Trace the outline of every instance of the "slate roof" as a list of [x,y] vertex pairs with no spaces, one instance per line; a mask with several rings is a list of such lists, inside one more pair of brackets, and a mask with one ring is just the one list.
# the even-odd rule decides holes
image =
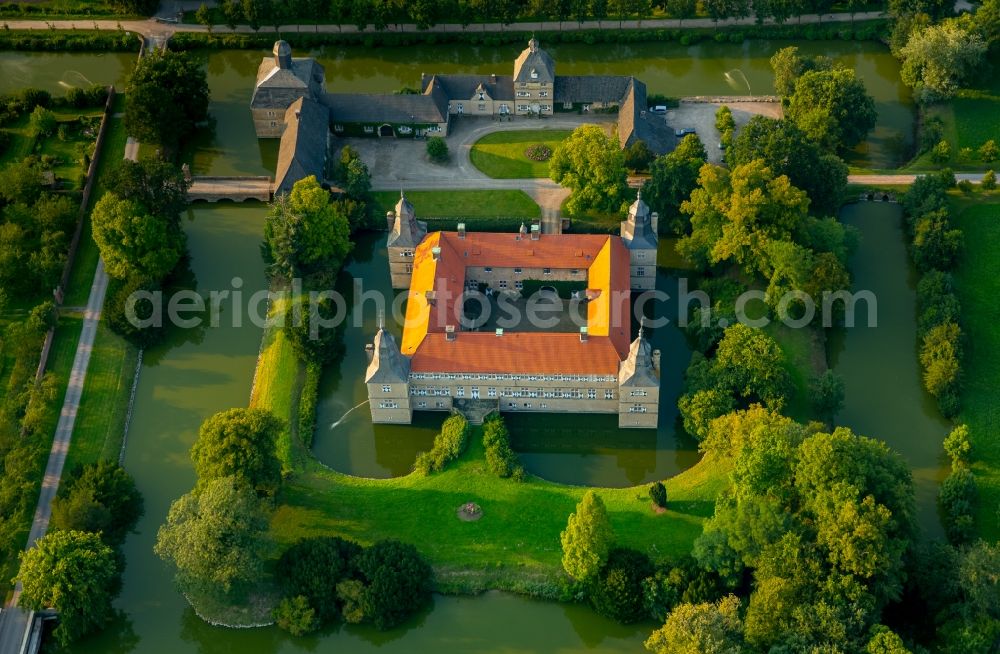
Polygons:
[[623,221],[622,237],[628,249],[657,249],[657,237],[652,228],[650,209],[641,198],[641,191],[638,191],[636,200],[629,208],[627,221]]
[[251,109],[285,108],[300,97],[307,96],[315,98],[322,90],[322,85],[325,73],[323,68],[314,58],[296,58],[292,60],[292,69],[280,69],[273,57],[265,57],[260,64],[251,104]]
[[[555,64],[550,55],[539,47],[537,39],[533,38],[529,42],[529,46],[518,55],[514,65],[514,82],[553,83],[555,78]],[[537,77],[530,76],[532,71],[536,71]]]
[[659,379],[652,365],[652,346],[645,337],[641,329],[639,335],[631,344],[628,355],[622,363],[619,373],[619,382],[620,386],[643,387],[659,387]]
[[448,119],[448,99],[442,92],[437,91],[425,94],[390,94],[386,95],[366,94],[348,94],[326,93],[323,97],[323,101],[330,109],[331,119],[335,122],[360,123],[445,123]]
[[554,88],[554,100],[558,103],[568,102],[579,103],[590,103],[594,102],[609,103],[621,103],[628,89],[631,78],[627,76],[603,75],[577,76],[561,76],[556,76]]
[[300,98],[289,106],[284,117],[285,126],[280,142],[275,179],[275,194],[290,192],[295,182],[313,174],[322,181],[327,152],[327,136],[329,132],[329,112],[325,106],[307,98]]
[[426,222],[416,220],[414,208],[401,191],[401,196],[395,207],[395,219],[393,228],[387,239],[387,247],[406,247],[415,248],[427,234],[427,226]]
[[406,382],[409,376],[410,366],[409,360],[401,354],[393,335],[382,328],[375,335],[373,358],[366,369],[365,383],[383,383]]
[[657,155],[664,154],[676,148],[676,137],[662,118],[647,111],[646,88],[645,83],[630,77],[630,83],[619,109],[618,132],[621,147],[625,148],[633,144],[637,139],[643,141]]
[[421,78],[422,92],[426,93],[428,89],[439,87],[448,99],[470,100],[481,83],[486,92],[493,100],[506,101],[513,101],[514,97],[513,77],[509,76],[447,74],[445,75],[426,75]]

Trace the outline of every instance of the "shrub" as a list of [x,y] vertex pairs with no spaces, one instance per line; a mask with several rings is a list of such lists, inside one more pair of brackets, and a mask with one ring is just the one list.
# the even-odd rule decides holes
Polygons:
[[58,122],[55,114],[51,111],[41,106],[36,106],[29,117],[28,130],[29,137],[46,137],[55,132]]
[[455,414],[444,420],[440,433],[436,435],[430,452],[420,453],[415,463],[415,470],[424,475],[444,470],[448,463],[458,458],[466,449],[469,426],[467,421],[463,416]]
[[343,335],[344,326],[341,321],[333,320],[337,313],[337,308],[331,298],[324,298],[313,301],[308,295],[303,295],[295,304],[289,307],[285,314],[283,333],[300,359],[305,363],[313,362],[320,365],[324,365],[342,356],[344,350]]
[[978,152],[980,159],[984,162],[990,163],[1000,158],[1000,148],[994,140],[990,139],[981,145]]
[[315,619],[322,625],[340,614],[341,604],[337,596],[336,587],[341,581],[355,577],[355,559],[362,551],[362,547],[352,541],[336,537],[314,537],[299,540],[283,552],[276,565],[276,578],[280,584],[286,599],[304,597],[315,613]]
[[920,217],[915,223],[912,252],[914,262],[919,270],[926,271],[934,269],[941,270],[951,270],[956,264],[963,245],[963,235],[961,230],[951,228],[946,209],[940,209]]
[[922,277],[917,286],[918,334],[921,338],[930,330],[943,323],[950,322],[958,323],[960,312],[960,303],[953,290],[953,284],[951,275],[938,270],[931,270]]
[[969,180],[965,179],[958,182],[957,186],[959,190],[966,194],[971,194],[974,190],[972,182]]
[[363,580],[364,590],[359,601],[366,621],[370,621],[378,630],[385,630],[398,625],[431,602],[432,569],[412,545],[390,540],[376,542],[356,557],[358,571]]
[[161,286],[137,279],[122,281],[111,278],[109,282],[105,312],[111,330],[140,348],[147,348],[163,341],[166,335],[166,329],[161,319],[160,325],[155,325],[155,316],[162,310],[162,306],[156,305],[149,295],[139,296],[138,301],[134,302],[132,308],[135,317],[139,319],[138,326],[130,320],[126,313],[130,297],[137,293],[151,294],[159,290]]
[[590,592],[590,599],[593,606],[598,613],[624,624],[634,623],[645,617],[646,613],[643,597],[643,581],[654,573],[654,568],[647,554],[628,548],[616,547],[609,552],[607,561],[591,585]]
[[943,323],[930,330],[924,337],[920,353],[920,361],[923,371],[924,384],[928,392],[937,399],[942,412],[949,417],[955,415],[959,408],[959,389],[961,378],[961,331],[957,323]]
[[717,111],[715,115],[715,128],[722,134],[731,131],[735,129],[735,122],[730,108],[723,104]]
[[549,160],[552,155],[552,148],[545,144],[534,144],[525,149],[525,157],[533,161],[542,162]]
[[972,448],[969,438],[969,429],[966,424],[962,424],[955,427],[946,438],[944,442],[944,448],[951,460],[953,470],[962,467],[967,467],[970,462],[970,456]]
[[282,599],[274,610],[273,615],[278,627],[296,636],[304,635],[316,630],[319,625],[315,610],[310,606],[306,596],[299,595],[291,598],[287,597]]
[[951,156],[951,149],[949,143],[945,140],[941,140],[931,148],[930,152],[932,161],[940,164],[947,163]]
[[944,134],[944,124],[942,119],[937,116],[933,116],[926,119],[921,126],[920,139],[920,152],[925,153],[931,151],[936,144],[942,141]]
[[648,171],[650,165],[656,156],[642,140],[637,140],[625,149],[625,164],[628,169],[634,171]]
[[449,157],[449,152],[447,144],[443,137],[435,136],[428,139],[426,146],[426,150],[429,158],[433,161],[438,163],[442,163],[447,161]]
[[977,490],[974,477],[971,471],[964,467],[959,467],[951,472],[942,482],[939,495],[939,502],[944,516],[945,530],[950,542],[955,545],[960,545],[970,542],[975,534],[973,512],[977,499]]
[[667,504],[667,492],[663,483],[659,481],[652,483],[649,489],[649,494],[650,498],[654,503],[657,506],[661,508],[666,508]]
[[995,171],[991,170],[987,170],[983,177],[981,184],[982,189],[989,191],[994,190],[997,185],[996,179],[996,175]]
[[523,479],[523,470],[518,473],[520,467],[516,454],[511,447],[509,441],[509,433],[501,416],[495,412],[484,421],[483,434],[483,442],[486,453],[487,466],[490,472],[502,478],[516,476]]

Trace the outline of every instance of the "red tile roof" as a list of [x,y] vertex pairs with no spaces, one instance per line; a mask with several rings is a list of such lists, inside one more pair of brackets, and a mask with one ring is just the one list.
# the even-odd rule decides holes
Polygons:
[[568,333],[509,332],[499,336],[486,332],[460,332],[454,341],[447,341],[445,335],[440,333],[427,334],[411,360],[411,372],[519,373],[524,374],[586,374],[617,375],[621,358],[609,337],[589,337],[586,342],[581,342],[578,334]]

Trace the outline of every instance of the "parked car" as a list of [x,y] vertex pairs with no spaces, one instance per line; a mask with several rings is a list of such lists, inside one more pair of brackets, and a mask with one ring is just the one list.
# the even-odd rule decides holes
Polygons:
[[664,105],[655,105],[650,111],[657,114],[665,114],[668,108]]
[[696,134],[696,129],[688,127],[689,128],[685,128],[675,129],[675,136],[679,138],[683,138],[685,136],[689,134]]

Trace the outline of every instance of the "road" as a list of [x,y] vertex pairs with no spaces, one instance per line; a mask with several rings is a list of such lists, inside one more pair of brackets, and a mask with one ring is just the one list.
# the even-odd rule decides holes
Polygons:
[[[861,174],[848,176],[848,183],[853,184],[878,186],[909,185],[913,183],[917,177],[925,175],[922,173],[920,174]],[[963,181],[968,180],[975,184],[980,183],[984,174],[977,172],[975,173],[959,173],[955,174],[956,181]]]

